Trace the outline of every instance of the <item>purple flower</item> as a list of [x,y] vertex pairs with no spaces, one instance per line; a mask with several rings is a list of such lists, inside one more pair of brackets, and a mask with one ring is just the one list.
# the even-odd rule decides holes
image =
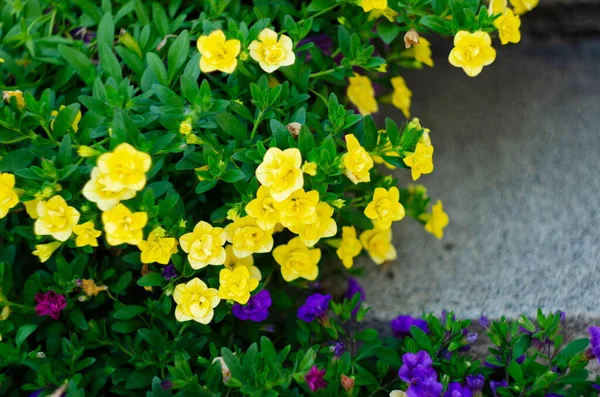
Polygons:
[[472,393],[471,389],[467,387],[463,387],[460,383],[456,382],[453,382],[448,385],[447,391],[444,393],[443,397],[472,397]]
[[256,322],[263,322],[268,316],[268,310],[272,304],[272,300],[269,291],[265,290],[262,290],[251,297],[245,305],[240,305],[239,303],[235,303],[232,308],[233,313],[239,320],[250,320]]
[[35,296],[35,300],[38,302],[35,308],[36,312],[39,316],[49,316],[55,320],[59,320],[60,313],[67,305],[66,299],[63,295],[57,294],[51,290],[43,294],[38,292]]
[[490,386],[494,397],[497,397],[497,392],[495,391],[499,388],[503,388],[508,387],[508,384],[505,379],[500,381],[490,381]]
[[598,390],[600,390],[600,385],[598,384],[594,384],[596,383],[592,384],[592,387]]
[[160,385],[163,390],[171,390],[173,387],[173,382],[170,380],[166,379],[162,381],[161,381]]
[[347,290],[345,296],[346,299],[351,300],[356,293],[360,294],[359,300],[357,306],[353,310],[352,314],[355,316],[363,301],[364,303],[366,296],[363,287],[359,284],[357,280],[351,277],[348,280],[348,285]]
[[345,351],[345,344],[342,342],[336,342],[336,343],[333,350],[334,352],[334,357],[339,358]]
[[590,336],[590,341],[591,349],[590,347],[591,356],[596,358],[600,364],[600,327],[596,326],[592,326],[588,328],[588,332]]
[[305,376],[305,380],[308,386],[312,392],[314,392],[320,389],[327,387],[327,382],[323,379],[326,373],[326,370],[318,370],[317,366],[313,366]]
[[414,318],[410,316],[406,315],[400,315],[390,322],[390,326],[392,330],[395,337],[399,338],[403,338],[410,335],[410,327],[415,326],[427,333],[429,332],[427,322],[421,319]]
[[480,326],[486,330],[489,329],[490,325],[490,323],[489,319],[485,316],[481,316],[479,320],[479,322]]
[[566,312],[562,311],[563,310],[558,310],[556,314],[560,316],[560,321],[562,325],[565,322],[566,318]]
[[80,39],[84,41],[85,43],[89,43],[96,37],[96,33],[92,31],[88,31],[88,29],[84,27],[79,27],[81,28],[77,28],[73,29],[69,32],[74,39]]
[[484,386],[485,379],[482,373],[477,375],[471,375],[467,376],[466,381],[467,384],[473,393],[477,393],[481,392]]
[[43,389],[41,389],[30,393],[29,396],[30,397],[38,397],[43,391]]
[[553,393],[548,393],[550,394],[546,394],[545,397],[565,397],[559,394]]
[[471,344],[476,342],[478,338],[478,334],[474,332],[473,332],[466,334],[466,341]]
[[177,275],[175,267],[173,264],[169,264],[171,265],[168,265],[163,268],[162,275],[167,281],[173,278],[177,277]]
[[407,393],[407,397],[439,397],[443,387],[441,383],[437,382],[437,374],[434,369],[432,359],[426,351],[420,351],[417,353],[407,353],[402,356],[403,364],[399,370],[398,375],[401,379],[410,384]]
[[515,360],[518,364],[521,364],[525,361],[526,357],[526,355],[524,354],[520,356]]
[[306,301],[303,305],[299,307],[297,314],[298,318],[306,322],[311,322],[315,319],[319,317],[323,317],[326,315],[331,297],[330,295],[324,295],[319,293],[315,293],[307,297]]

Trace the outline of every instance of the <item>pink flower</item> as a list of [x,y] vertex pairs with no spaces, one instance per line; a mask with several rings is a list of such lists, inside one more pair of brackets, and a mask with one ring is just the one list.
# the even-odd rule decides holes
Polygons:
[[320,389],[327,387],[327,382],[322,378],[325,376],[326,370],[318,370],[317,366],[313,366],[305,376],[305,380],[310,389],[314,392]]
[[35,307],[36,313],[40,316],[49,316],[55,320],[58,320],[61,311],[65,308],[67,304],[66,299],[63,295],[58,294],[51,290],[44,294],[40,293],[35,295],[35,299],[37,302],[36,309]]

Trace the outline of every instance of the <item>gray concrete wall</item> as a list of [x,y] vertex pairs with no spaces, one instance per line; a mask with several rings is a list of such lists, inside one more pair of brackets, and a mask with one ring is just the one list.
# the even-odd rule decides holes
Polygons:
[[[434,43],[436,68],[403,73],[413,93],[413,115],[420,118],[423,125],[430,128],[435,150],[435,172],[418,180],[428,187],[433,200],[442,199],[451,221],[441,242],[424,231],[421,225],[408,218],[394,225],[394,242],[399,254],[398,260],[388,266],[378,267],[365,258],[362,262],[369,270],[363,281],[374,318],[385,323],[400,313],[439,312],[443,309],[454,309],[461,317],[476,318],[482,314],[490,316],[533,314],[539,306],[549,310],[565,309],[579,328],[600,318],[600,41],[592,40],[565,43],[558,41],[540,41],[525,37],[519,45],[497,46],[497,61],[476,78],[470,78],[448,64],[449,43]],[[388,107],[380,115],[402,120],[401,113]],[[400,170],[395,173],[402,184],[410,182],[408,171]]]

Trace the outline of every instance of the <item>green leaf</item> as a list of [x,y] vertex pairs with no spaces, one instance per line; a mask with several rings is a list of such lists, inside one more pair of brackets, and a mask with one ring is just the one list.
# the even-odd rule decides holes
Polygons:
[[419,20],[419,24],[436,33],[443,35],[452,35],[452,30],[448,26],[448,25],[444,19],[440,17],[432,15],[428,15],[423,17]]
[[221,355],[226,364],[230,371],[232,376],[233,377],[240,381],[244,381],[244,374],[243,369],[238,358],[230,350],[225,347],[221,348]]
[[146,307],[137,305],[127,305],[129,306],[122,307],[116,310],[113,315],[115,319],[122,320],[126,320],[131,319],[145,312],[147,309]]
[[560,356],[567,357],[571,357],[583,351],[588,347],[589,343],[589,338],[580,338],[582,339],[577,339],[571,342],[561,350],[558,354]]
[[140,327],[142,323],[140,321],[129,319],[131,320],[125,320],[117,321],[111,325],[111,329],[116,332],[124,334],[131,333],[135,331]]
[[246,178],[244,172],[238,169],[230,169],[226,171],[225,171],[221,177],[222,180],[229,183],[233,183],[242,180]]
[[146,55],[146,60],[149,67],[159,83],[164,86],[168,86],[168,77],[166,68],[162,61],[158,55],[152,52],[148,52]]
[[100,116],[108,118],[112,118],[113,116],[112,108],[104,102],[99,99],[89,96],[79,96],[79,101],[87,108],[91,111],[99,115]]
[[0,161],[0,172],[13,172],[16,170],[21,169],[26,167],[34,160],[35,156],[28,148],[23,148],[8,152]]
[[87,332],[88,326],[83,313],[79,307],[75,306],[68,312],[68,316],[71,321],[80,329]]
[[72,128],[72,125],[76,118],[80,108],[80,106],[77,102],[73,104],[69,105],[59,111],[58,115],[56,117],[52,126],[52,131],[55,138],[62,137],[68,130]]
[[337,4],[336,1],[330,0],[313,0],[311,2],[307,8],[307,11],[311,12],[324,10],[333,6]]
[[420,347],[428,351],[430,353],[432,349],[432,345],[431,341],[426,333],[418,327],[414,326],[410,326],[410,332],[412,336]]
[[228,134],[237,139],[241,140],[245,139],[248,135],[248,131],[246,127],[239,120],[236,116],[231,113],[227,112],[223,112],[215,115],[215,120],[221,129],[222,129]]
[[197,184],[195,191],[197,194],[201,194],[206,192],[210,190],[217,184],[217,180],[213,180],[209,181],[210,180],[206,180],[199,182],[198,185]]
[[282,371],[281,365],[279,363],[277,354],[275,349],[271,341],[265,335],[260,338],[261,349],[263,356],[266,363],[269,368],[276,376],[280,376]]
[[364,140],[363,145],[366,150],[370,151],[374,149],[376,145],[378,136],[377,127],[372,117],[369,115],[364,118],[363,128],[364,136]]
[[113,293],[118,294],[119,294],[125,291],[129,284],[131,283],[133,276],[131,271],[127,271],[120,276],[115,286],[110,289]]
[[168,88],[158,84],[153,84],[152,89],[156,94],[160,100],[163,104],[177,108],[183,108],[183,102],[179,95],[175,94],[173,91]]
[[400,141],[400,133],[397,124],[390,118],[386,118],[385,121],[385,125],[388,138],[392,146],[398,146],[398,145]]
[[74,68],[79,75],[87,84],[91,85],[96,77],[95,68],[88,56],[80,51],[70,47],[63,45],[58,45],[58,51],[67,63]]
[[381,361],[394,367],[400,367],[402,364],[402,360],[399,354],[395,351],[387,347],[379,346],[374,349],[374,353]]
[[16,334],[15,341],[17,348],[20,348],[24,341],[38,328],[38,324],[26,324],[28,325],[23,325],[18,329]]
[[109,77],[111,77],[119,83],[122,79],[122,70],[118,60],[117,59],[112,50],[108,45],[104,43],[100,43],[99,48],[100,64],[104,73]]
[[137,126],[135,124],[123,109],[119,108],[115,108],[114,118],[112,123],[113,133],[113,141],[116,143],[120,143],[127,142],[133,145],[133,146],[137,146],[139,138],[139,134]]
[[112,50],[114,38],[114,31],[115,29],[112,14],[108,12],[104,14],[98,26],[97,35],[97,43],[100,48],[103,44],[107,46]]
[[391,44],[396,38],[399,34],[401,30],[399,25],[395,23],[386,20],[377,23],[377,32],[380,38],[387,44]]
[[175,76],[179,75],[178,73],[180,69],[185,63],[188,57],[190,44],[189,43],[189,34],[187,30],[183,30],[177,38],[173,43],[169,49],[167,57],[168,71],[168,79],[170,83]]
[[520,385],[523,381],[523,371],[521,367],[517,362],[513,360],[509,365],[507,369],[508,374]]
[[152,272],[147,274],[143,276],[137,281],[137,285],[144,287],[148,287],[159,286],[164,282],[164,279],[161,274],[156,272]]
[[298,146],[302,155],[305,160],[316,145],[314,137],[310,130],[306,125],[302,125],[298,139]]

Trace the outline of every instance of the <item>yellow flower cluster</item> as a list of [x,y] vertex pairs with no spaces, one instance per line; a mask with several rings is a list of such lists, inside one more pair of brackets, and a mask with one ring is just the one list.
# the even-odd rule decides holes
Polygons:
[[177,305],[175,312],[176,319],[181,322],[192,320],[202,324],[208,324],[212,319],[214,315],[214,308],[219,304],[221,299],[218,290],[208,287],[204,282],[196,277],[188,282],[177,285],[173,292],[173,297]]
[[402,77],[398,76],[391,79],[391,83],[393,88],[392,100],[392,104],[396,107],[401,110],[404,115],[407,119],[410,118],[410,112],[412,92],[406,85],[405,81]]
[[349,78],[349,85],[347,89],[347,95],[350,101],[357,107],[360,114],[367,115],[378,112],[378,105],[375,96],[375,92],[373,86],[369,77],[356,74],[354,76]]
[[[230,74],[236,69],[241,50],[241,42],[236,39],[227,39],[222,30],[216,30],[207,35],[201,35],[197,41],[197,48],[201,55],[199,67],[201,71],[205,73],[209,73],[215,71],[219,71]],[[263,30],[258,34],[258,39],[251,42],[248,48],[250,55],[260,66],[266,73],[271,73],[281,67],[294,64],[295,60],[295,55],[293,51],[293,42],[288,36],[282,35],[278,36],[276,32],[268,28]],[[247,57],[248,53],[244,52],[240,58],[243,60]]]
[[14,189],[15,183],[15,179],[14,175],[7,173],[0,173],[0,219],[6,217],[10,209],[14,207],[19,203],[19,199],[17,194]]
[[168,264],[172,255],[178,252],[176,239],[172,237],[165,237],[167,232],[161,227],[157,227],[151,231],[146,241],[142,241],[137,245],[141,252],[141,259],[142,263],[157,263],[165,265]]
[[345,137],[347,148],[347,152],[342,156],[342,160],[345,175],[355,184],[363,182],[370,182],[370,170],[373,166],[373,160],[369,154],[360,144],[353,134],[347,134]]

